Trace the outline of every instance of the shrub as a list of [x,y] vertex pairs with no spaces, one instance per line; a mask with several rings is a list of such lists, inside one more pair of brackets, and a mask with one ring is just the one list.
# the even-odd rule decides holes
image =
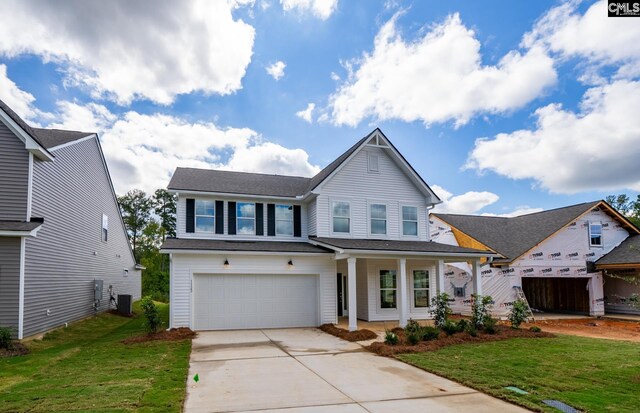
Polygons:
[[540,327],[536,326],[533,326],[529,328],[530,331],[536,333],[540,333],[542,331]]
[[411,331],[406,334],[406,338],[407,342],[411,345],[415,345],[420,341],[421,337],[421,335],[419,331]]
[[13,346],[13,344],[11,334],[11,329],[8,327],[0,327],[0,348],[10,350]]
[[491,318],[490,312],[490,308],[493,303],[491,296],[484,296],[480,295],[472,294],[473,303],[472,304],[472,318],[471,322],[475,328],[479,329],[483,327],[486,321]]
[[473,337],[476,337],[478,333],[477,329],[474,324],[469,324],[469,326],[466,331],[467,331],[468,334]]
[[415,320],[411,319],[409,319],[406,326],[405,326],[404,330],[406,334],[409,334],[413,332],[419,332],[422,328],[419,323]]
[[485,321],[483,329],[487,334],[496,334],[498,330],[497,329],[497,320],[493,318],[489,317]]
[[441,328],[448,336],[452,335],[456,333],[460,332],[458,325],[459,324],[454,323],[450,321],[447,321]]
[[447,323],[449,315],[452,313],[449,303],[449,297],[447,293],[441,293],[432,298],[432,307],[429,311],[434,318],[434,323],[437,328],[441,328]]
[[152,300],[151,296],[145,296],[141,301],[141,307],[144,313],[146,319],[145,324],[145,328],[150,332],[156,332],[162,323],[159,315],[157,306]]
[[469,327],[470,323],[468,320],[464,319],[460,319],[457,323],[458,332],[462,332],[466,330]]
[[392,345],[397,345],[399,341],[398,335],[392,331],[390,330],[385,329],[385,338],[384,340],[385,344]]
[[523,322],[527,319],[528,315],[528,311],[527,306],[524,300],[518,299],[514,302],[508,317],[508,318],[511,323],[511,328],[518,329]]
[[422,328],[422,335],[421,339],[424,341],[428,341],[438,339],[440,332],[440,330],[434,327],[428,326]]

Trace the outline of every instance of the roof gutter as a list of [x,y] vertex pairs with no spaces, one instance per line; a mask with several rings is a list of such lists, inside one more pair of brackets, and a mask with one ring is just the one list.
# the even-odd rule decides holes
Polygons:
[[168,188],[167,191],[171,193],[179,194],[196,195],[210,195],[222,197],[234,198],[261,199],[284,200],[291,201],[300,200],[300,201],[305,199],[305,196],[296,196],[292,197],[278,196],[261,195],[241,194],[221,192],[202,191],[190,190],[184,190]]

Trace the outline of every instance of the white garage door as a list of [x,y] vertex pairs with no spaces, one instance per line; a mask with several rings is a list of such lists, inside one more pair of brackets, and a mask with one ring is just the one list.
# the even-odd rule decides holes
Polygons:
[[318,277],[314,275],[207,275],[194,275],[193,295],[194,301],[194,330],[246,329],[254,328],[306,327],[319,325],[318,308]]

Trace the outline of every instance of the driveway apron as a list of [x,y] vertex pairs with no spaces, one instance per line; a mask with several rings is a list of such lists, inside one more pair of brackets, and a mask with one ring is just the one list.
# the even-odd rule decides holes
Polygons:
[[234,412],[307,413],[334,412],[338,413],[387,412],[526,412],[526,410],[393,359],[378,356],[364,350],[359,344],[347,342],[317,330],[300,328],[296,329],[279,329],[200,332],[193,342],[185,405],[185,413],[208,412]]

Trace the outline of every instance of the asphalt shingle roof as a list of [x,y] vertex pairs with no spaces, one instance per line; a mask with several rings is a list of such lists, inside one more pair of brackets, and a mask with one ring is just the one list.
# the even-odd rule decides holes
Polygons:
[[0,221],[0,231],[14,231],[18,232],[31,231],[42,225],[42,221],[33,221],[29,222],[19,221]]
[[375,131],[360,140],[312,178],[293,176],[213,170],[190,168],[177,168],[167,188],[173,190],[179,190],[209,192],[252,195],[291,197],[302,196],[313,189],[325,179],[356,151],[358,147],[372,135]]
[[50,129],[32,128],[42,146],[48,149],[64,144],[75,141],[94,134],[95,133],[86,132],[72,131],[56,129]]
[[330,253],[330,250],[304,242],[255,241],[216,240],[212,239],[189,239],[167,238],[160,249],[169,250],[199,250],[222,251],[240,251],[263,252],[307,253]]
[[93,133],[71,131],[56,129],[50,129],[34,128],[29,125],[8,106],[0,99],[0,109],[6,113],[13,121],[41,146],[46,149],[49,149],[58,145],[74,141],[90,135]]
[[632,235],[626,239],[618,246],[610,252],[596,261],[596,265],[628,264],[633,264],[640,265],[640,235]]
[[504,260],[493,260],[509,262],[517,258],[550,236],[557,231],[600,203],[602,201],[595,201],[511,218],[482,216],[447,214],[432,214],[435,216],[507,258]]
[[486,251],[450,245],[429,241],[382,240],[366,239],[330,238],[309,236],[310,240],[335,247],[339,249],[350,250],[398,251],[434,253],[450,253],[469,254],[488,253]]

